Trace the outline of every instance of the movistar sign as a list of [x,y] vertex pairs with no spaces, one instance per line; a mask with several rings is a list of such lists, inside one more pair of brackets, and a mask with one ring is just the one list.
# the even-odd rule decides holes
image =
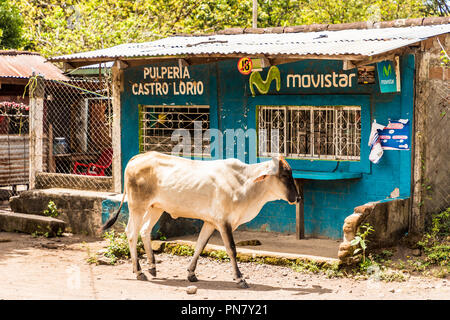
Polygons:
[[383,73],[385,77],[389,77],[392,73],[392,69],[391,64],[389,64],[386,66],[387,65],[383,66]]
[[377,63],[377,67],[380,89],[381,93],[397,92],[396,74],[393,61],[384,61]]

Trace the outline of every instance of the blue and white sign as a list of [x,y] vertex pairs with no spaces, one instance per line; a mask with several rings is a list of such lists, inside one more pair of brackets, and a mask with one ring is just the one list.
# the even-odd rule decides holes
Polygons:
[[383,150],[410,150],[410,124],[408,119],[401,119],[399,120],[395,120],[389,121],[389,124],[383,129],[378,131],[379,137]]

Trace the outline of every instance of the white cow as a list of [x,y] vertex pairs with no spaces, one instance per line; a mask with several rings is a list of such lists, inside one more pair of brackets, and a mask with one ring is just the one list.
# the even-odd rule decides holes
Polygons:
[[155,258],[151,246],[151,231],[163,212],[167,211],[173,218],[182,217],[204,220],[188,272],[188,281],[197,281],[195,270],[198,258],[216,228],[220,233],[233,266],[234,277],[239,287],[246,288],[248,287],[237,266],[235,245],[232,233],[238,226],[255,218],[266,202],[282,199],[292,204],[298,202],[300,198],[292,176],[292,170],[286,161],[281,157],[265,162],[249,165],[235,159],[207,161],[193,160],[163,154],[156,152],[150,152],[133,157],[126,166],[124,194],[119,210],[106,223],[101,229],[105,230],[113,225],[117,219],[126,194],[128,195],[129,219],[126,229],[134,272],[139,280],[148,280],[138,263],[136,247],[139,233],[141,234],[148,260],[150,275],[156,276]]

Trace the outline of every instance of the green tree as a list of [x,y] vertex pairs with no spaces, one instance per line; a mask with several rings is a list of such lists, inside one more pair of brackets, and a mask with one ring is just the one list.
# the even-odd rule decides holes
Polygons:
[[450,1],[448,0],[428,0],[430,1],[426,1],[426,7],[429,13],[434,15],[445,16],[449,16],[450,14]]
[[9,1],[5,0],[0,0],[0,49],[15,49],[19,48],[24,44],[22,36],[22,31],[23,21],[17,8],[9,3]]

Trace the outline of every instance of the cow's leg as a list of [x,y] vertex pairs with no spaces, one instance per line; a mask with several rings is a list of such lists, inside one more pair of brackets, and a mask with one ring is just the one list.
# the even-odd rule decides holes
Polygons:
[[142,271],[138,260],[137,253],[137,245],[140,227],[141,227],[142,216],[130,208],[129,213],[129,220],[126,229],[127,238],[129,243],[129,249],[133,267],[133,271],[136,275],[137,279],[144,281],[148,279]]
[[164,210],[153,208],[149,208],[144,216],[143,225],[141,231],[141,235],[147,257],[148,264],[149,268],[148,270],[150,274],[154,277],[156,276],[156,267],[154,254],[151,245],[151,233],[154,226],[161,216]]
[[195,271],[198,259],[198,258],[205,247],[211,236],[215,230],[215,227],[211,224],[205,221],[200,232],[196,245],[194,254],[190,264],[187,270],[188,272],[188,277],[187,277],[190,282],[194,282],[198,281],[197,277],[195,275]]
[[219,231],[223,240],[227,253],[230,258],[230,261],[233,267],[234,277],[239,288],[247,288],[249,287],[245,280],[244,280],[240,271],[237,264],[236,252],[236,248],[232,233],[232,227],[228,224],[226,224],[220,228]]

